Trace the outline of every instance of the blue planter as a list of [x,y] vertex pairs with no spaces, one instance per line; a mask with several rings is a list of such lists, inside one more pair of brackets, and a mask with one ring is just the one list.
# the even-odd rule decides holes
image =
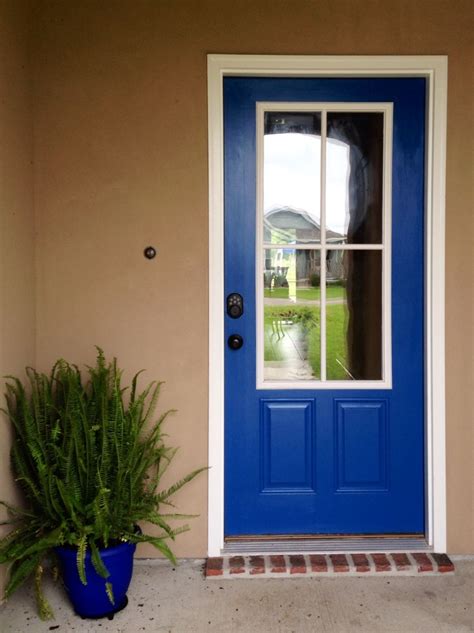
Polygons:
[[[76,563],[77,549],[70,547],[56,547],[55,551],[59,559],[64,583],[67,592],[76,613],[83,618],[96,618],[107,617],[111,619],[116,612],[124,608],[128,602],[126,594],[130,583],[133,571],[133,558],[136,547],[134,543],[125,542],[112,547],[100,550],[101,557],[110,574],[107,579],[102,578],[95,570],[92,564],[90,551],[86,552],[85,567],[87,585],[83,585],[79,577]],[[105,588],[105,582],[111,582],[114,598],[114,605],[110,601]]]

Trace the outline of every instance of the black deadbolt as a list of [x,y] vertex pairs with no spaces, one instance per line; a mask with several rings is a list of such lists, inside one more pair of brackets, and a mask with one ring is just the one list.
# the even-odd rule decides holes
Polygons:
[[243,297],[238,293],[232,293],[228,295],[226,302],[227,304],[227,313],[230,317],[235,319],[241,317],[243,313],[244,309],[243,302]]
[[237,350],[241,348],[243,345],[243,337],[238,334],[231,334],[228,339],[228,343],[229,347],[233,350]]

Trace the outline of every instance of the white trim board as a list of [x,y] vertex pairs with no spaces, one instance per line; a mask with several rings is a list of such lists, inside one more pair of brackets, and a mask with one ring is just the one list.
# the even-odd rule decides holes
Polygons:
[[425,220],[425,350],[426,356],[425,383],[426,525],[426,543],[435,551],[446,552],[446,453],[445,430],[445,188],[447,101],[447,56],[336,56],[216,55],[208,55],[209,208],[209,457],[208,518],[208,556],[220,556],[224,545],[224,319],[222,306],[224,298],[224,214],[223,191],[223,80],[225,76],[388,77],[424,77],[427,81],[426,195]]

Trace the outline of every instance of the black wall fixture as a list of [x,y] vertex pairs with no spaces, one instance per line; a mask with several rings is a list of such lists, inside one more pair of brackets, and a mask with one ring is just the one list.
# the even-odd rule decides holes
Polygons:
[[146,258],[150,260],[154,258],[156,258],[155,257],[157,253],[156,249],[152,246],[147,246],[144,250],[143,252],[145,257]]

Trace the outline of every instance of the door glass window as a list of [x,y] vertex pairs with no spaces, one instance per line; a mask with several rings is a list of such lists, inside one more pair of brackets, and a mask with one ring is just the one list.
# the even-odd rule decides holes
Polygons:
[[327,380],[382,380],[382,259],[380,250],[345,250],[327,249],[326,254],[326,368]]
[[265,383],[324,383],[328,382],[379,381],[386,379],[389,344],[383,337],[388,336],[389,306],[384,306],[384,296],[388,296],[388,247],[384,242],[389,204],[386,177],[388,160],[386,111],[365,111],[351,105],[332,111],[329,104],[309,111],[295,105],[295,109],[259,108],[258,197],[258,273],[257,288],[258,324],[258,374]]
[[264,240],[269,243],[292,244],[320,243],[320,210],[321,198],[320,194],[321,124],[321,113],[267,112],[265,116],[264,153]]
[[264,340],[265,380],[312,380],[320,378],[320,250],[279,249],[265,249],[264,254],[265,267],[264,274]]
[[382,240],[383,172],[383,113],[366,113],[339,112],[327,114],[326,177],[326,243],[380,244]]

